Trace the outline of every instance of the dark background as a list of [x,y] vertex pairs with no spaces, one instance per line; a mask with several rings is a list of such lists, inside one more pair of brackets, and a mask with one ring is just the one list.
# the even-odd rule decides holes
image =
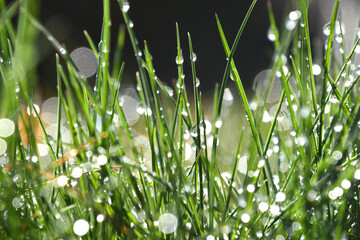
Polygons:
[[[129,0],[130,6],[129,15],[134,24],[135,32],[142,48],[143,40],[147,41],[152,55],[157,75],[161,80],[169,84],[177,77],[177,67],[175,63],[176,49],[176,41],[175,22],[179,24],[183,54],[185,60],[184,67],[187,82],[192,82],[188,48],[187,31],[191,33],[194,51],[197,56],[197,74],[201,82],[200,89],[207,94],[211,94],[216,83],[220,83],[222,78],[226,63],[226,59],[218,32],[215,19],[215,13],[218,14],[230,46],[231,45],[252,0],[183,0],[179,1],[163,0]],[[63,0],[61,1],[43,1],[40,16],[41,21],[60,42],[65,44],[69,52],[81,46],[89,46],[82,31],[87,30],[96,44],[99,42],[101,29],[102,15],[102,0]],[[235,61],[246,89],[249,89],[256,74],[260,71],[269,67],[273,49],[273,43],[267,40],[266,34],[269,24],[265,0],[259,0],[256,5],[244,31],[235,55]],[[44,95],[50,95],[55,92],[56,79],[55,72],[55,52],[44,37],[40,37],[39,42],[40,69],[39,74],[42,89],[46,89]],[[122,60],[126,62],[126,68],[124,80],[131,83],[135,82],[136,61],[128,38],[126,38],[124,53]],[[120,25],[123,21],[121,12],[117,1],[111,0],[112,44],[116,41],[117,33]],[[278,23],[282,23],[283,16],[287,16],[288,12],[295,9],[291,6],[291,1],[273,0],[273,6]]]

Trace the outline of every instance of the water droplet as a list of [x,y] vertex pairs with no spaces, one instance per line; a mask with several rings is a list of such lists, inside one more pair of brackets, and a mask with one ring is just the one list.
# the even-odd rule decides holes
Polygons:
[[68,178],[65,176],[60,176],[57,178],[57,182],[58,186],[63,187],[68,183]]
[[287,20],[285,24],[286,29],[290,31],[294,30],[297,24],[296,21],[291,20]]
[[179,55],[181,56],[176,56],[175,61],[177,65],[179,65],[183,64],[184,60],[182,54]]
[[230,72],[230,78],[232,81],[236,81],[236,70],[235,69],[231,69]]
[[182,112],[182,116],[187,117],[188,115],[188,114],[185,108],[183,108]]
[[356,69],[356,72],[355,72],[357,76],[360,76],[360,65],[358,65]]
[[195,86],[196,87],[198,88],[200,85],[200,81],[197,77],[196,79]]
[[351,182],[349,180],[345,179],[341,182],[341,187],[344,189],[349,189],[351,186]]
[[281,202],[285,201],[286,197],[285,193],[281,192],[279,192],[276,194],[275,201],[277,202]]
[[255,186],[253,184],[249,184],[247,187],[247,191],[250,193],[254,192],[255,190]]
[[107,158],[105,155],[101,155],[97,157],[97,164],[101,166],[106,164],[108,159]]
[[89,223],[85,220],[81,219],[79,220],[78,220],[74,223],[73,228],[74,233],[79,236],[83,236],[88,233],[89,229]]
[[339,23],[341,22],[337,20],[335,23],[335,35],[344,35],[345,33],[345,27],[343,23]]
[[99,216],[98,214],[96,218],[97,222],[99,222],[99,223],[104,221],[105,217],[103,214],[99,214]]
[[315,64],[312,66],[313,74],[317,76],[318,75],[320,75],[321,71],[321,67],[317,64]]
[[340,132],[343,128],[343,126],[341,125],[338,125],[334,126],[334,131],[336,132]]
[[159,223],[159,230],[164,233],[166,234],[170,234],[174,232],[177,228],[178,222],[177,217],[170,213],[166,213],[160,216],[158,221]]
[[354,174],[354,178],[357,180],[360,180],[360,169],[357,169]]
[[341,159],[343,155],[341,152],[336,150],[336,151],[333,152],[331,156],[334,160],[338,160],[337,161]]
[[197,59],[197,57],[195,53],[193,51],[190,57],[191,59],[191,61],[195,62]]
[[273,27],[270,26],[267,33],[267,37],[269,41],[274,42],[276,38],[276,37]]
[[121,8],[123,12],[126,12],[124,13],[128,12],[129,8],[130,10],[130,5],[128,1],[129,0],[123,0],[121,1],[122,3],[122,8]]
[[190,131],[190,135],[193,137],[197,137],[198,136],[197,132],[197,128],[196,125],[192,127]]
[[16,197],[12,200],[12,203],[13,207],[17,209],[23,206],[23,203],[21,199],[22,198]]
[[80,178],[82,176],[83,172],[81,168],[79,167],[75,167],[72,171],[71,176],[74,178]]
[[275,205],[271,205],[270,208],[270,212],[272,215],[276,215],[280,213],[280,209],[279,206]]
[[299,19],[300,19],[301,15],[301,12],[298,10],[294,10],[296,11],[291,11],[289,14],[289,19],[293,21],[295,21]]
[[328,23],[324,25],[323,29],[323,33],[325,36],[329,36],[330,34],[330,23]]
[[172,97],[174,93],[173,89],[167,86],[165,86],[165,88],[170,97]]
[[233,99],[234,99],[230,89],[229,88],[225,88],[224,93],[224,95],[223,100],[227,102],[231,102],[230,104],[232,103]]
[[134,27],[134,23],[130,20],[129,21],[129,27],[132,28]]
[[219,128],[221,127],[223,122],[222,121],[220,117],[216,120],[215,125],[216,126],[214,127]]
[[244,223],[248,223],[250,220],[250,215],[246,213],[245,213],[241,215],[241,221]]
[[60,48],[59,50],[62,55],[64,55],[68,52],[64,49],[66,48]]
[[269,207],[268,204],[269,203],[264,202],[260,202],[258,206],[259,210],[262,212],[263,212],[267,211]]

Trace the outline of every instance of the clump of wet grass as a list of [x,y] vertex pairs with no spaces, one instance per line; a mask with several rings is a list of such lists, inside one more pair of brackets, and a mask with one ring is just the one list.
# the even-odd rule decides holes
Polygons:
[[[0,236],[4,239],[32,238],[39,239],[72,239],[80,237],[86,239],[278,239],[359,239],[359,193],[360,167],[358,170],[359,144],[360,98],[358,94],[359,71],[355,64],[359,48],[359,33],[348,53],[343,50],[341,59],[335,57],[334,39],[344,46],[341,20],[338,16],[339,1],[335,1],[332,17],[325,29],[327,39],[323,44],[322,63],[313,64],[308,19],[308,0],[298,1],[286,20],[285,28],[280,30],[276,26],[270,1],[266,1],[270,25],[268,37],[274,44],[274,55],[271,68],[261,75],[263,83],[257,82],[258,95],[250,101],[246,94],[233,57],[246,24],[256,4],[263,4],[253,0],[233,43],[227,40],[218,15],[216,20],[227,63],[221,84],[214,87],[213,116],[205,115],[196,67],[196,46],[192,46],[191,35],[181,36],[176,25],[178,80],[175,86],[166,86],[156,75],[148,43],[140,44],[136,38],[133,25],[128,15],[130,6],[127,0],[118,0],[139,68],[135,76],[137,82],[136,92],[126,95],[119,93],[125,64],[119,62],[126,29],[121,28],[113,50],[110,45],[110,13],[109,0],[103,0],[103,19],[101,39],[97,46],[86,31],[89,48],[80,48],[71,53],[52,36],[37,19],[38,6],[34,0],[14,1],[6,6],[5,0],[0,0],[0,77],[1,81],[0,158]],[[56,56],[57,97],[44,102],[41,108],[35,103],[36,89],[36,38],[42,33],[58,52]],[[244,128],[238,128],[231,119],[236,113],[223,114],[234,99],[227,79],[233,80],[243,105]],[[184,85],[183,61],[191,61],[192,84]],[[96,72],[95,86],[90,85],[86,78]],[[180,46],[180,37],[188,38],[188,46]],[[189,48],[190,56],[182,56],[183,47]],[[278,96],[276,100],[266,101],[275,91]],[[110,51],[114,51],[114,63],[110,65]],[[226,128],[236,132],[222,136]],[[227,168],[220,165],[225,160],[229,163]]]

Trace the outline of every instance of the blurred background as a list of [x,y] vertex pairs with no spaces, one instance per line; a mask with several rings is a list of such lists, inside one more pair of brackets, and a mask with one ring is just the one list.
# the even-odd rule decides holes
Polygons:
[[[177,67],[175,63],[176,49],[176,41],[175,22],[179,23],[184,60],[184,68],[187,82],[192,83],[188,47],[187,32],[191,33],[194,50],[197,56],[197,73],[201,82],[200,89],[206,95],[212,95],[215,84],[221,82],[226,63],[226,59],[218,32],[215,20],[215,12],[219,16],[230,46],[251,3],[250,0],[239,1],[235,0],[191,0],[173,1],[157,0],[151,1],[139,0],[135,1],[131,0],[129,14],[134,24],[135,32],[142,48],[144,39],[148,42],[158,76],[162,81],[172,85],[172,80],[177,77]],[[87,30],[97,45],[100,38],[102,17],[102,1],[76,0],[78,1],[65,0],[61,1],[42,1],[41,21],[60,42],[65,44],[70,53],[78,47],[89,46],[82,31]],[[235,60],[246,89],[251,87],[253,80],[258,72],[269,67],[273,51],[273,43],[268,40],[266,35],[269,24],[265,1],[258,1],[253,13],[243,34],[237,51],[235,55]],[[47,89],[44,95],[51,94],[55,91],[55,65],[54,50],[43,36],[38,40],[41,46],[39,55],[41,64],[39,75],[43,89]],[[137,67],[134,55],[128,38],[126,39],[124,52],[122,60],[126,62],[125,81],[131,83],[136,82],[134,77]],[[119,27],[123,22],[122,16],[117,1],[111,1],[112,43],[115,43]],[[283,22],[282,18],[287,17],[288,12],[295,9],[290,1],[274,0],[273,3],[278,23]]]
[[[145,39],[148,43],[157,75],[160,80],[172,87],[177,76],[177,66],[175,62],[176,52],[176,40],[175,23],[178,22],[184,59],[185,82],[190,86],[192,81],[188,47],[187,31],[192,37],[194,51],[197,56],[196,64],[198,77],[201,83],[200,88],[205,98],[212,99],[215,84],[221,82],[226,63],[226,59],[215,21],[215,13],[218,14],[230,46],[231,45],[252,0],[185,0],[177,1],[155,0],[151,1],[139,0],[129,0],[130,6],[129,14],[134,26],[135,32],[141,48]],[[94,42],[98,44],[101,32],[102,12],[102,1],[76,0],[63,0],[61,1],[42,1],[42,8],[40,12],[40,20],[46,27],[61,43],[65,45],[70,53],[81,47],[89,47],[83,31],[87,30]],[[270,67],[273,54],[273,42],[268,40],[267,35],[269,24],[266,1],[258,1],[250,18],[241,38],[234,58],[244,86],[250,97],[253,93],[252,87],[256,75]],[[321,65],[322,46],[326,37],[323,33],[323,26],[329,21],[335,0],[312,0],[309,9],[310,33],[312,38],[314,63]],[[55,51],[44,36],[39,36],[39,88],[42,92],[41,97],[46,98],[56,95]],[[352,31],[355,35],[359,16],[359,5],[358,0],[341,1],[339,12],[347,32],[345,42],[353,41],[353,34],[348,33]],[[280,31],[284,28],[290,12],[298,9],[296,0],[271,0],[275,14],[277,24]],[[125,45],[122,60],[126,62],[125,72],[123,80],[124,84],[135,85],[135,74],[137,66],[129,38],[126,36]],[[111,0],[112,44],[116,43],[119,28],[123,23],[122,15],[117,0]],[[94,82],[95,75],[87,79],[90,83]],[[346,52],[351,48],[351,44],[346,44]],[[234,83],[229,80],[229,87],[234,88]]]

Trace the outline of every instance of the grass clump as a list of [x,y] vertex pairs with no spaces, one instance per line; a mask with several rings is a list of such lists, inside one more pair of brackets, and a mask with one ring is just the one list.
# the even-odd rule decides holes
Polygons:
[[[96,58],[96,85],[91,86],[76,59],[38,21],[38,2],[29,0],[15,1],[7,5],[4,0],[0,0],[0,77],[1,81],[0,160],[0,238],[5,239],[33,238],[40,239],[178,239],[354,239],[360,238],[359,189],[360,171],[358,167],[359,145],[359,73],[354,64],[359,48],[358,34],[350,51],[339,59],[334,56],[334,40],[343,38],[341,20],[338,16],[339,0],[335,1],[332,17],[327,28],[328,36],[323,45],[322,66],[313,64],[308,19],[308,0],[301,0],[294,5],[298,10],[291,12],[285,29],[277,29],[270,1],[266,1],[270,24],[269,37],[274,43],[274,57],[261,94],[250,101],[246,95],[233,57],[246,24],[256,4],[263,4],[253,0],[233,43],[229,44],[218,16],[216,21],[227,62],[221,85],[215,86],[213,116],[205,115],[196,67],[196,57],[190,34],[187,35],[190,57],[183,56],[178,25],[176,24],[178,80],[173,88],[165,85],[156,76],[148,43],[141,48],[128,15],[130,6],[127,0],[118,0],[139,68],[136,74],[137,85],[135,97],[121,95],[121,82],[125,66],[120,61],[125,29],[121,28],[114,51],[110,46],[110,0],[103,0],[103,18],[101,39],[97,46],[86,31],[85,35],[91,50],[87,58]],[[56,56],[57,96],[52,111],[45,112],[36,105],[36,41],[39,34],[43,34],[58,52]],[[220,135],[230,120],[224,116],[225,102],[232,100],[231,90],[227,87],[229,78],[233,80],[244,107],[244,128],[225,138]],[[267,100],[278,80],[283,89],[271,111]],[[192,85],[186,87],[183,70],[183,61],[191,61]],[[135,101],[133,107],[140,116],[140,122],[135,126],[128,106]],[[224,158],[231,159],[231,166],[227,169],[220,165]],[[229,150],[224,145],[236,142],[236,148]],[[114,52],[114,64],[110,65],[110,50]]]

